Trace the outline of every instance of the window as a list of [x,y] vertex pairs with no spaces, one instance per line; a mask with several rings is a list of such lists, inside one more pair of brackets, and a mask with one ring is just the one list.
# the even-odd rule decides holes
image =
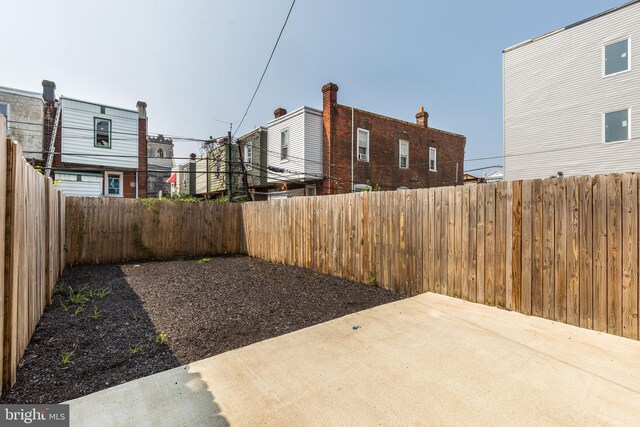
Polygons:
[[220,158],[216,158],[215,161],[215,167],[216,179],[219,179],[220,175]]
[[164,151],[162,149],[158,149],[156,155],[157,153],[157,157],[162,158],[164,158]]
[[429,171],[431,171],[435,172],[437,167],[437,152],[436,148],[430,147],[429,150]]
[[357,133],[358,151],[358,160],[368,162],[369,160],[369,131],[364,129],[358,129]]
[[612,43],[604,47],[604,72],[605,76],[611,75],[629,70],[629,39],[624,40]]
[[605,142],[612,142],[630,140],[629,123],[629,109],[613,112],[605,113],[604,118],[604,126]]
[[405,169],[409,167],[409,145],[408,141],[404,140],[400,140],[399,143],[399,167],[401,168],[405,168]]
[[123,174],[120,172],[106,172],[105,191],[105,195],[111,197],[123,197]]
[[0,114],[4,115],[6,119],[7,123],[6,124],[7,129],[11,128],[10,127],[10,122],[9,124],[10,116],[10,105],[7,103],[0,103]]
[[252,145],[249,143],[244,146],[244,153],[245,169],[247,170],[251,170],[252,168]]
[[288,160],[289,156],[289,131],[288,129],[281,131],[281,160]]
[[107,119],[99,118],[94,118],[94,129],[95,137],[94,146],[99,147],[107,148],[111,148],[111,120]]

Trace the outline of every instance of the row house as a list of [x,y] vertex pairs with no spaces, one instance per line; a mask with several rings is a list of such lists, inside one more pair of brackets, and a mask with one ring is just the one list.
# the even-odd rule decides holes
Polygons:
[[157,197],[162,194],[166,195],[171,193],[170,184],[167,182],[171,176],[174,165],[173,153],[174,147],[173,140],[159,133],[157,136],[148,136],[147,141],[147,161],[148,165],[147,178],[147,197]]
[[56,98],[56,86],[54,82],[44,80],[42,94],[0,87],[0,112],[8,117],[8,136],[22,144],[24,157],[50,174],[57,182],[57,186],[70,196],[147,197],[147,124],[146,103],[138,102],[135,110],[96,103],[63,96]]
[[639,171],[640,141],[640,1],[635,0],[503,50],[504,172],[505,179],[512,180]]
[[305,195],[320,195],[344,193],[378,188],[384,190],[409,189],[462,184],[466,138],[462,135],[433,128],[428,125],[429,114],[421,107],[417,114],[415,124],[348,106],[337,104],[338,85],[331,83],[322,86],[323,106],[321,110],[304,106],[289,113],[281,107],[274,111],[274,119],[267,124],[268,133],[267,182],[275,188],[268,194],[271,199]]

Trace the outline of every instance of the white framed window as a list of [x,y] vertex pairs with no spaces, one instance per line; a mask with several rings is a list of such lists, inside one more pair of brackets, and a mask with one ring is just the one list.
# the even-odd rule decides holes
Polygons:
[[429,171],[437,172],[437,149],[433,147],[429,147]]
[[6,119],[7,123],[7,130],[10,126],[10,122],[9,124],[10,116],[10,104],[6,103],[0,103],[0,114],[4,115]]
[[95,117],[94,120],[94,146],[104,148],[111,148],[111,120],[103,118]]
[[409,142],[405,140],[399,140],[399,167],[405,169],[409,168]]
[[105,196],[112,197],[123,197],[123,172],[105,172],[105,187],[104,192]]
[[369,140],[370,134],[368,130],[359,128],[357,130],[357,141],[358,151],[357,160],[362,161],[369,162]]
[[218,156],[215,160],[215,169],[216,179],[219,179],[220,177],[220,159]]
[[630,70],[630,39],[619,40],[605,45],[603,48],[604,76],[608,76],[624,72]]
[[289,129],[286,129],[281,131],[281,161],[288,160],[289,158]]
[[252,168],[252,145],[249,143],[244,145],[244,155],[245,169],[247,170],[251,170]]
[[625,141],[630,139],[630,109],[625,109],[621,110],[604,113],[603,123],[604,129],[604,142],[607,143]]

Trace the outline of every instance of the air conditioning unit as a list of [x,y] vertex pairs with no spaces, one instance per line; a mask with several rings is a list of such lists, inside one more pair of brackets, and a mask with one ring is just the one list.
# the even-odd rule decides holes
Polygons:
[[367,155],[365,154],[359,153],[358,156],[358,160],[361,161],[367,161],[368,159],[367,160]]

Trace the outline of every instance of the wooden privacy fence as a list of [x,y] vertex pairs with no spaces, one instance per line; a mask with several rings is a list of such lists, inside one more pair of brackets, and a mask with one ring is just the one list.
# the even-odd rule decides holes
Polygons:
[[244,253],[243,245],[244,241],[241,219],[241,205],[235,204],[207,202],[203,203],[193,203],[152,199],[138,199],[92,198],[68,197],[66,207],[67,261],[69,265],[91,263],[104,263],[169,258],[183,256],[199,256],[221,254],[237,254]]
[[339,276],[413,295],[430,291],[623,336],[638,339],[639,202],[638,193],[639,180],[636,174],[505,182],[472,186],[299,198],[239,205],[79,198],[67,198],[67,227],[68,263],[75,264],[232,253],[243,254]]
[[362,193],[243,204],[243,222],[247,255],[276,262],[294,265],[363,282],[375,283],[382,287],[413,295],[429,291],[635,339],[639,339],[638,308],[638,224],[638,176],[634,174],[560,178],[405,191]]
[[3,390],[9,390],[15,382],[17,365],[25,350],[46,305],[50,303],[52,290],[66,263],[64,247],[65,196],[53,186],[53,181],[38,172],[23,160],[21,146],[6,140],[4,118],[0,116],[0,198],[0,217],[4,222],[0,228],[0,272],[0,290],[3,300],[0,305],[2,326],[0,330],[3,335],[0,345],[3,354],[1,371]]

